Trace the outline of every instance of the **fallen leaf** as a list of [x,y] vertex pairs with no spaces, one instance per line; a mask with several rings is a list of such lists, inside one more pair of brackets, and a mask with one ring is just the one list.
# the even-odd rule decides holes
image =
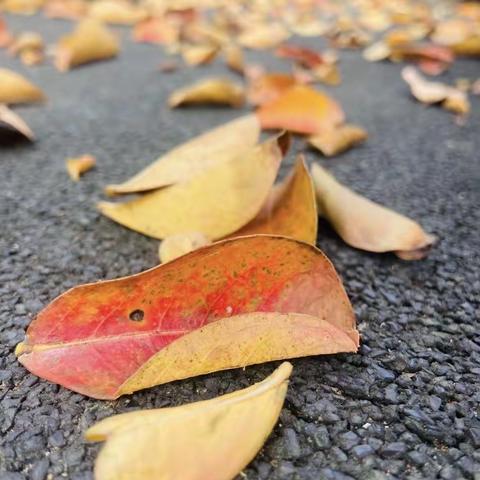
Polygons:
[[245,95],[244,88],[240,85],[226,78],[208,78],[177,90],[171,94],[168,100],[168,105],[172,108],[187,105],[209,104],[226,105],[233,107],[238,107],[242,106],[245,100]]
[[370,45],[363,51],[362,55],[364,59],[371,62],[375,62],[385,60],[391,55],[391,48],[383,41],[379,41]]
[[16,353],[20,362],[33,373],[81,393],[97,398],[110,399],[149,386],[218,370],[239,367],[267,361],[308,355],[356,351],[359,344],[353,310],[339,278],[329,260],[314,246],[288,238],[260,235],[223,241],[199,249],[141,274],[77,287],[60,296],[42,311],[28,328],[25,341],[17,346]]
[[356,145],[365,141],[368,136],[367,132],[361,127],[351,124],[344,124],[331,129],[324,130],[308,138],[309,144],[322,152],[322,154],[328,157],[336,155],[347,150]]
[[293,86],[298,83],[295,77],[292,75],[281,73],[267,73],[259,75],[254,75],[248,84],[247,95],[249,103],[256,105],[260,105],[274,101],[283,93]]
[[318,217],[317,212],[314,187],[308,169],[302,156],[299,156],[291,173],[279,184],[274,186],[260,211],[254,219],[238,231],[231,235],[231,237],[258,234],[282,235],[312,244],[316,243]]
[[5,104],[10,104],[31,103],[40,102],[45,100],[45,96],[41,90],[24,77],[13,71],[6,69],[0,69],[0,103]]
[[62,19],[69,19],[73,20],[78,19],[82,17],[86,14],[88,7],[86,1],[82,0],[48,0],[45,4],[43,9],[45,16],[49,18]]
[[230,43],[223,47],[223,54],[225,58],[226,65],[232,70],[243,75],[245,68],[245,64],[244,55],[242,49],[238,45]]
[[187,45],[183,46],[182,51],[182,56],[184,61],[187,65],[192,66],[205,65],[211,63],[215,58],[217,54],[219,49],[217,45],[209,44],[205,44],[203,45]]
[[286,91],[274,101],[264,104],[256,111],[261,125],[263,129],[283,129],[298,133],[307,134],[313,134],[325,129],[342,123],[344,119],[344,114],[340,105],[334,100],[322,92],[317,91],[305,85],[295,85]]
[[38,33],[32,32],[24,32],[17,37],[16,37],[9,47],[8,52],[14,56],[19,56],[22,62],[26,65],[30,66],[42,63],[44,59],[44,43],[42,38]]
[[179,146],[162,156],[153,163],[122,184],[106,186],[106,193],[110,195],[143,192],[187,181],[216,164],[224,162],[250,149],[257,143],[260,136],[260,127],[257,117],[251,114],[236,119],[206,132]]
[[88,18],[78,23],[73,33],[63,36],[58,42],[55,53],[55,65],[57,69],[63,72],[67,71],[76,66],[92,62],[109,59],[115,57],[119,51],[119,44],[115,35],[101,23],[97,20]]
[[202,232],[188,232],[186,233],[173,235],[165,238],[160,244],[159,249],[159,258],[162,263],[168,262],[199,248],[210,244],[211,242]]
[[312,175],[316,191],[318,206],[320,215],[327,219],[342,239],[348,244],[356,248],[372,252],[393,252],[399,257],[405,260],[415,260],[425,257],[436,240],[434,236],[427,234],[419,224],[404,216],[371,201],[359,195],[340,183],[324,169],[317,164],[312,166]]
[[462,115],[468,114],[470,110],[470,105],[466,93],[454,87],[438,82],[432,82],[425,79],[412,67],[405,67],[402,71],[402,77],[407,82],[414,97],[422,103],[431,104],[442,102],[442,106],[446,109]]
[[148,15],[147,11],[141,5],[120,0],[95,0],[89,3],[88,14],[90,17],[106,23],[124,25],[133,25],[140,21],[144,20]]
[[13,36],[10,32],[4,19],[0,16],[0,48],[4,48],[10,45],[10,44],[13,40]]
[[154,44],[167,45],[177,42],[180,33],[178,27],[175,26],[162,17],[155,17],[147,19],[140,22],[135,25],[132,34],[133,40],[137,42]]
[[2,11],[14,14],[29,15],[34,15],[42,6],[45,0],[3,0],[0,6]]
[[322,55],[316,51],[307,47],[302,46],[294,44],[284,44],[277,48],[275,53],[278,57],[285,58],[293,60],[303,67],[310,68],[314,68],[319,65],[326,63],[333,63],[331,62],[326,62]]
[[398,62],[399,61],[410,60],[415,62],[422,68],[427,71],[424,73],[433,72],[436,74],[441,73],[447,69],[452,63],[454,59],[454,55],[451,49],[448,47],[431,43],[421,43],[419,44],[413,43],[411,44],[401,44],[391,48],[390,60]]
[[290,34],[284,26],[278,23],[271,22],[269,23],[262,23],[249,25],[249,27],[239,34],[237,38],[238,43],[244,47],[252,49],[268,49],[273,48],[285,41],[290,37]]
[[69,175],[72,180],[78,181],[83,174],[91,169],[95,166],[96,162],[95,156],[87,155],[83,155],[75,158],[68,158],[66,161],[66,167]]
[[5,105],[0,104],[0,127],[2,124],[20,133],[29,140],[32,141],[34,140],[34,135],[29,127],[22,118],[11,110]]
[[202,232],[213,240],[224,237],[236,231],[250,221],[261,208],[275,179],[283,155],[288,147],[288,136],[283,135],[267,141],[231,157],[227,160],[213,165],[210,169],[202,171],[185,182],[145,194],[134,200],[122,203],[101,202],[98,206],[102,213],[113,220],[140,233],[161,239],[171,235],[193,231]]
[[177,407],[137,411],[106,418],[88,429],[84,436],[91,441],[106,441],[96,461],[95,468],[95,478],[100,480],[126,477],[130,480],[156,480],[163,478],[190,480],[232,480],[254,458],[271,432],[280,414],[287,390],[292,367],[290,363],[284,362],[266,379],[250,387],[214,398]]

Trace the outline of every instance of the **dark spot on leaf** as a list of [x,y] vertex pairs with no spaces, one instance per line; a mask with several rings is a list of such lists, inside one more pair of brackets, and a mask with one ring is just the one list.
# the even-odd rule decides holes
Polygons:
[[143,310],[137,309],[133,311],[132,311],[129,316],[130,320],[137,322],[142,321],[144,317],[144,313]]

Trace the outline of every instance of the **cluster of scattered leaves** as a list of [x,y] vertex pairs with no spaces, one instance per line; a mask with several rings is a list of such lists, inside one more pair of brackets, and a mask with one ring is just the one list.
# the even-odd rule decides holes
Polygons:
[[[316,247],[318,216],[328,221],[347,245],[372,252],[393,252],[403,260],[423,259],[436,240],[415,222],[346,188],[317,163],[310,170],[300,154],[288,176],[276,183],[279,167],[289,148],[292,134],[330,158],[368,139],[363,127],[347,123],[341,104],[314,84],[330,87],[340,84],[339,50],[361,48],[366,61],[412,62],[426,75],[439,75],[453,64],[456,55],[480,56],[480,4],[466,2],[454,5],[424,3],[411,0],[396,2],[356,1],[186,1],[146,0],[139,2],[115,0],[0,0],[0,11],[28,15],[42,10],[46,17],[75,20],[76,26],[49,50],[36,32],[12,33],[0,15],[0,46],[29,66],[40,65],[51,51],[53,65],[62,73],[86,63],[115,58],[121,51],[117,35],[107,24],[130,26],[133,41],[158,45],[173,58],[159,66],[161,72],[207,65],[220,58],[239,80],[209,76],[171,92],[167,102],[170,108],[201,104],[239,107],[249,104],[254,111],[204,133],[171,150],[125,182],[106,186],[108,196],[137,195],[128,201],[100,202],[98,208],[105,216],[140,233],[162,240],[158,251],[162,265],[131,277],[79,286],[58,297],[36,317],[16,351],[19,361],[35,374],[93,398],[111,399],[159,384],[221,370],[294,357],[357,351],[359,339],[352,307],[332,264]],[[292,365],[284,363],[263,383],[211,400],[175,408],[135,412],[106,419],[87,431],[88,440],[107,441],[96,463],[97,479],[203,478],[232,479],[254,457],[277,421],[285,396]],[[455,87],[426,79],[410,64],[401,73],[415,98],[425,104],[437,103],[465,118],[470,108],[467,93],[480,94],[479,81],[460,80]],[[31,129],[7,106],[45,101],[43,91],[16,72],[0,68],[0,123],[33,141]],[[247,61],[246,49],[266,50],[292,64],[290,73],[272,72]],[[97,162],[92,155],[66,159],[67,172],[75,182]],[[325,37],[330,47],[319,51],[301,45],[294,37]],[[262,129],[281,131],[262,140]],[[154,445],[160,445],[153,456],[143,454]]]

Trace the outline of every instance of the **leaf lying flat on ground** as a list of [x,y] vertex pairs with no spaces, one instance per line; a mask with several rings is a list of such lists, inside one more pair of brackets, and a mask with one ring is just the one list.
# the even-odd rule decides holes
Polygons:
[[2,124],[20,133],[25,137],[31,141],[35,140],[34,139],[34,135],[32,131],[22,118],[11,110],[5,105],[0,104],[0,128]]
[[368,136],[367,132],[361,127],[351,124],[345,124],[334,128],[323,131],[308,138],[309,144],[321,151],[324,155],[328,157],[336,155],[366,140]]
[[425,79],[412,67],[405,67],[402,71],[402,77],[409,85],[412,95],[418,100],[423,103],[430,104],[442,102],[442,106],[446,109],[462,115],[468,114],[470,110],[470,105],[466,93],[456,88],[440,82],[432,82]]
[[297,160],[294,168],[291,173],[281,184],[274,186],[263,207],[254,219],[238,231],[231,235],[231,237],[258,234],[282,235],[312,244],[316,243],[318,218],[313,183],[303,157],[300,156]]
[[84,155],[79,157],[74,158],[70,158],[66,160],[66,167],[69,175],[72,180],[78,181],[82,175],[94,167],[96,163],[96,159],[91,155]]
[[102,480],[125,478],[136,480],[180,479],[185,480],[232,480],[251,461],[263,445],[277,421],[283,405],[292,368],[291,364],[284,362],[265,380],[250,387],[208,400],[176,407],[132,412],[107,418],[94,425],[85,434],[86,439],[92,441],[106,441],[95,463],[95,479]]
[[168,262],[199,248],[210,244],[211,242],[202,232],[189,232],[188,233],[173,235],[166,238],[160,243],[159,250],[159,258],[162,263]]
[[271,102],[275,100],[290,88],[299,83],[296,78],[292,75],[281,73],[267,73],[256,76],[250,80],[247,91],[247,96],[249,103],[256,105],[260,105]]
[[330,97],[323,93],[304,85],[295,85],[286,91],[274,101],[262,105],[256,112],[260,121],[261,126],[265,129],[283,129],[298,133],[309,134],[317,133],[325,129],[341,124],[344,119],[344,114],[340,105]]
[[240,107],[245,102],[245,95],[243,87],[237,83],[228,79],[218,78],[209,78],[179,89],[172,93],[168,100],[168,104],[172,109],[183,105],[202,104],[208,104],[227,105],[233,107]]
[[257,214],[264,202],[274,182],[284,152],[286,135],[271,139],[223,162],[214,165],[183,183],[142,195],[140,198],[124,203],[101,202],[98,206],[102,213],[113,220],[140,233],[161,239],[171,235],[193,231],[202,232],[213,240],[227,236],[245,225]]
[[109,59],[115,57],[119,51],[119,44],[116,36],[110,30],[97,20],[88,18],[78,23],[73,33],[67,35],[61,38],[56,46],[55,55],[55,65],[58,70],[63,71],[67,71],[76,66],[92,62]]
[[328,259],[314,246],[287,238],[260,235],[226,240],[197,250],[146,272],[121,279],[80,286],[59,297],[40,313],[28,329],[25,341],[17,346],[16,353],[21,363],[35,374],[84,394],[98,398],[114,398],[137,389],[194,375],[282,358],[325,353],[357,351],[358,339],[353,311],[340,280]]
[[15,104],[40,102],[46,99],[42,91],[28,80],[16,72],[6,69],[0,69],[0,104]]
[[145,19],[148,15],[148,11],[139,4],[132,3],[120,0],[95,0],[89,4],[88,15],[91,17],[106,23],[125,25],[133,25],[140,21]]
[[260,136],[260,126],[256,115],[250,114],[239,118],[210,130],[175,148],[164,155],[130,179],[121,184],[107,186],[105,191],[109,194],[122,194],[146,191],[186,181],[217,163],[221,163],[251,148],[257,143]]
[[329,173],[315,163],[312,167],[312,175],[316,190],[319,214],[328,220],[340,236],[347,244],[360,249],[372,252],[393,252],[399,257],[406,260],[415,260],[425,257],[436,240],[434,236],[428,234],[414,221],[404,216],[371,201],[359,195],[340,183]]
[[242,32],[238,35],[237,40],[240,45],[252,49],[267,49],[275,47],[289,38],[290,34],[284,26],[278,23],[269,22],[271,23],[263,23],[251,24]]

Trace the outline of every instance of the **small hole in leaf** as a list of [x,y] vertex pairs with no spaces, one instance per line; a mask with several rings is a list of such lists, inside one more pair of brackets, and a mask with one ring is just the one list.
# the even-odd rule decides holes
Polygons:
[[144,313],[143,310],[138,309],[133,311],[132,311],[129,316],[130,320],[137,322],[142,321],[144,317]]

